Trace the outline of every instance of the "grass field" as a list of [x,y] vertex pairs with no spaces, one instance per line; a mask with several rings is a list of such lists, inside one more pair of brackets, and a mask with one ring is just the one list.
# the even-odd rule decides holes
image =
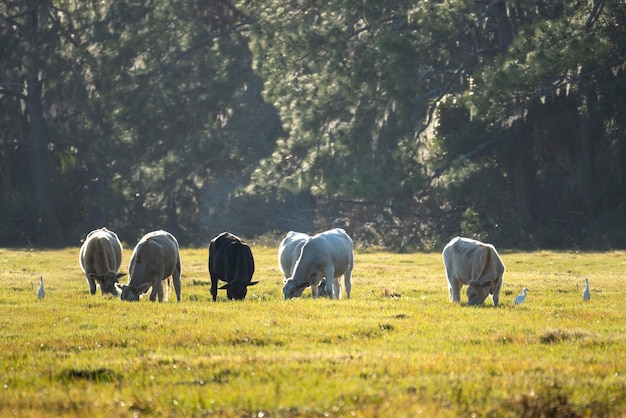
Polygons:
[[[130,304],[113,298],[88,295],[88,285],[78,265],[78,247],[60,250],[0,250],[0,416],[229,416],[238,417],[355,416],[359,417],[502,416],[626,416],[626,252],[590,253],[564,252],[500,252],[507,267],[499,308],[493,308],[490,297],[480,309],[450,304],[440,253],[396,254],[376,251],[356,252],[351,300],[311,299],[308,289],[300,299],[282,301],[282,278],[277,266],[275,248],[253,246],[259,284],[250,288],[246,301],[232,303],[221,290],[216,304],[211,301],[206,249],[182,249],[183,301],[177,305],[172,289],[170,301],[160,304],[146,300]],[[524,305],[513,306],[513,299],[525,287],[531,289]],[[35,298],[39,275],[45,277],[46,299]],[[592,290],[591,301],[585,304],[580,296],[587,276]],[[132,248],[125,250],[122,271],[126,272]]]

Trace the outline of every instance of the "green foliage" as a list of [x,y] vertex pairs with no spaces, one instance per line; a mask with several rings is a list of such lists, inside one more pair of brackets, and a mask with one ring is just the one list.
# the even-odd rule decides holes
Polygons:
[[[0,239],[6,243],[70,243],[93,228],[107,224],[129,240],[157,227],[173,231],[182,242],[202,243],[227,226],[252,234],[306,227],[313,232],[327,227],[348,226],[363,244],[398,249],[429,248],[467,230],[490,239],[503,239],[513,246],[621,246],[625,241],[609,229],[595,233],[598,225],[611,225],[626,200],[624,119],[626,37],[623,2],[537,1],[479,2],[462,1],[396,2],[333,0],[324,2],[240,1],[90,2],[9,0],[0,4],[0,188],[3,213],[16,222],[3,221]],[[292,203],[305,195],[306,205]]]
[[482,237],[481,234],[485,229],[480,219],[480,214],[476,211],[471,208],[467,208],[464,212],[462,216],[461,227],[461,231],[463,236],[472,238],[480,240],[485,240],[485,237]]
[[[477,211],[484,221],[482,232],[494,238],[499,237],[514,246],[523,241],[529,246],[556,247],[570,244],[597,245],[608,241],[600,237],[592,238],[579,227],[583,224],[594,224],[597,217],[610,217],[615,203],[624,199],[623,193],[611,194],[618,199],[607,205],[600,203],[609,197],[605,190],[615,190],[615,182],[622,184],[622,166],[607,155],[623,155],[621,138],[612,143],[610,138],[616,139],[609,127],[620,117],[610,109],[614,94],[597,87],[610,85],[619,90],[625,75],[621,69],[624,47],[622,25],[617,22],[624,13],[623,5],[613,5],[605,10],[594,26],[588,26],[589,9],[581,3],[572,2],[560,5],[541,5],[534,11],[521,6],[507,18],[517,28],[511,44],[493,59],[483,56],[478,66],[468,68],[468,91],[448,99],[439,109],[439,121],[432,162],[446,172],[438,184],[441,198],[457,210],[456,225],[463,223],[461,215],[468,207]],[[476,191],[476,179],[484,183],[483,191]],[[608,246],[621,245],[618,239]],[[499,231],[493,229],[490,225],[499,225]],[[607,170],[618,174],[604,174]]]
[[[429,59],[428,34],[415,30],[413,19],[419,17],[430,23],[428,19],[407,2],[383,6],[375,2],[333,1],[322,6],[305,4],[280,7],[271,3],[248,6],[259,19],[254,25],[251,46],[255,60],[255,67],[268,79],[266,97],[280,112],[286,130],[291,140],[280,144],[279,153],[262,163],[262,171],[280,172],[270,183],[274,187],[309,189],[324,197],[362,199],[384,199],[414,193],[423,182],[424,173],[419,169],[419,144],[415,139],[416,120],[424,117],[434,90],[440,86],[444,70],[440,55]],[[434,18],[438,15],[426,7],[422,12]]]
[[[181,253],[183,269],[183,301],[125,303],[115,298],[89,295],[87,283],[77,263],[78,247],[59,250],[0,250],[5,267],[0,272],[0,306],[11,310],[0,326],[0,413],[24,415],[96,416],[158,415],[281,416],[339,415],[376,416],[501,416],[512,412],[520,416],[618,416],[626,405],[623,374],[625,341],[621,278],[626,257],[624,252],[593,253],[547,252],[518,253],[500,249],[506,267],[499,308],[457,306],[449,302],[440,252],[397,254],[380,251],[356,251],[352,298],[336,301],[312,300],[308,291],[299,299],[284,301],[281,294],[282,278],[276,266],[276,247],[253,246],[259,284],[251,289],[245,302],[231,302],[220,292],[217,304],[211,301],[206,262],[207,248],[184,248]],[[524,287],[531,289],[524,305],[513,306],[513,298]],[[43,275],[47,289],[46,299],[36,300],[39,275]],[[587,304],[580,298],[585,278],[589,278],[592,296]],[[130,256],[132,246],[125,244],[124,267]]]
[[[28,21],[27,2],[15,1],[3,6],[3,54],[3,77],[18,93],[30,66],[24,51],[36,57],[45,86],[42,98],[47,135],[46,167],[51,166],[55,214],[74,237],[94,227],[109,223],[123,230],[133,224],[136,229],[170,228],[184,241],[198,239],[201,189],[207,179],[221,175],[235,176],[242,182],[276,135],[276,129],[270,126],[271,117],[266,118],[266,128],[256,128],[266,136],[261,140],[240,134],[241,127],[261,111],[247,107],[260,94],[258,88],[248,88],[255,80],[250,74],[250,57],[246,41],[238,30],[246,18],[228,1],[214,1],[208,9],[202,2],[172,1],[155,3],[63,2],[48,6],[42,13],[50,13],[36,29],[38,38],[19,36]],[[27,120],[20,112],[25,107],[18,101],[10,103],[2,96],[3,107]],[[29,127],[26,123],[13,133],[16,138],[26,137]],[[14,154],[0,146],[2,159],[9,161]],[[18,168],[9,167],[7,183],[16,184],[11,177]],[[21,187],[7,197],[15,204]],[[27,167],[32,153],[21,154]],[[37,179],[33,178],[31,187],[37,191]],[[173,207],[172,201],[178,202],[185,210]]]

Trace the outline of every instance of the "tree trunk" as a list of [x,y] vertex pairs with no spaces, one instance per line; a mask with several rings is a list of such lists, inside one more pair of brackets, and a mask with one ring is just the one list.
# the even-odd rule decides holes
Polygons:
[[505,1],[501,1],[494,5],[494,13],[496,20],[498,29],[499,37],[499,45],[502,53],[505,53],[512,42],[513,38],[513,31],[512,26],[509,19],[507,6]]
[[512,139],[512,144],[509,157],[514,189],[519,223],[524,228],[528,228],[532,226],[534,222],[536,194],[535,191],[535,180],[532,168],[533,164],[529,151],[531,146],[525,126],[525,122],[520,120],[513,123],[510,132]]
[[593,218],[594,214],[595,199],[596,193],[594,168],[595,150],[594,139],[602,134],[602,127],[597,114],[597,110],[598,105],[596,92],[594,86],[591,81],[583,81],[581,85],[580,128],[580,145],[578,156],[580,171],[580,189],[582,206],[585,216],[589,219]]
[[37,2],[30,2],[25,26],[27,43],[29,48],[25,61],[25,71],[26,93],[25,101],[28,124],[27,141],[28,145],[30,169],[38,215],[39,231],[43,238],[54,237],[57,232],[57,222],[52,197],[50,180],[51,176],[48,165],[46,132],[42,94],[42,84],[39,51],[41,36],[38,23],[41,5]]

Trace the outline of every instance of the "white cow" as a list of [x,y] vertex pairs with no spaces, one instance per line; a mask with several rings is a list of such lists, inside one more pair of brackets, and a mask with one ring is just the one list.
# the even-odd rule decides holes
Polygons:
[[108,293],[117,296],[117,291],[116,286],[119,278],[125,275],[125,273],[119,273],[122,259],[122,246],[116,234],[104,227],[93,231],[88,234],[79,252],[79,262],[82,270],[89,284],[91,295],[95,294],[96,290],[96,283],[99,283],[102,294]]
[[[311,237],[307,234],[293,231],[289,231],[286,237],[280,243],[278,251],[278,264],[280,269],[283,274],[285,281],[293,275],[294,268],[301,254],[301,250],[303,246]],[[325,289],[325,280],[322,280],[319,286],[315,284],[311,285],[312,297],[316,298],[319,296],[328,296]]]
[[351,277],[354,261],[352,240],[343,229],[337,228],[315,235],[304,242],[300,251],[300,255],[295,263],[291,277],[285,279],[283,290],[285,299],[301,296],[304,289],[309,286],[319,286],[322,280],[326,279],[325,290],[334,299],[339,299],[341,292],[339,284],[339,277],[343,275],[346,294],[349,299],[351,290]]
[[128,284],[119,286],[121,300],[130,301],[139,301],[141,295],[152,288],[150,299],[153,303],[158,296],[159,303],[163,301],[163,286],[162,282],[172,276],[177,302],[181,302],[181,265],[178,242],[173,235],[165,231],[160,230],[145,234],[135,247],[130,261],[129,270],[130,275]]
[[502,284],[505,267],[494,246],[468,238],[456,237],[447,244],[442,253],[449,287],[449,297],[451,302],[460,302],[460,291],[463,284],[468,285],[467,293],[468,299],[468,305],[481,305],[490,293],[494,304],[498,307],[500,289]]

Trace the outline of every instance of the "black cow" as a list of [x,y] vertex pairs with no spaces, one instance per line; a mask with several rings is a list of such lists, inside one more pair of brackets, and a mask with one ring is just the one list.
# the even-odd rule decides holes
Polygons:
[[208,264],[211,281],[211,293],[214,301],[216,301],[219,279],[227,283],[219,289],[227,289],[227,298],[232,299],[240,300],[244,299],[247,293],[247,287],[257,284],[258,281],[251,282],[254,271],[254,260],[249,246],[242,240],[238,237],[227,232],[223,232],[211,241],[209,247],[209,257]]

